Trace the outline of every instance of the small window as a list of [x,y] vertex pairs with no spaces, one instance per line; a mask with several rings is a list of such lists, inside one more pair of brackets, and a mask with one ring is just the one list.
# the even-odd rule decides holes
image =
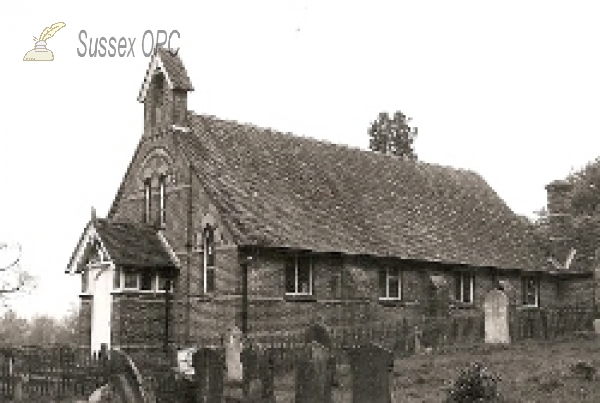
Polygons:
[[152,97],[151,108],[151,113],[150,120],[152,125],[156,125],[158,118],[157,110],[161,107],[163,103],[164,77],[163,73],[157,73],[153,78],[151,84],[151,93]]
[[87,268],[83,270],[81,274],[82,277],[81,278],[82,283],[81,284],[81,289],[82,293],[88,293],[89,289],[89,271]]
[[467,303],[472,303],[474,296],[474,277],[472,273],[467,271],[462,271],[455,274],[455,299],[460,302]]
[[160,213],[160,224],[165,226],[166,222],[166,175],[161,175],[159,179],[160,204],[159,207]]
[[117,290],[121,288],[121,269],[118,267],[116,267],[114,272],[113,283],[113,288]]
[[140,278],[140,290],[147,291],[151,291],[153,290],[153,286],[154,274],[146,271],[141,273]]
[[528,306],[535,307],[539,306],[539,278],[532,276],[527,276],[523,278],[523,305]]
[[172,284],[170,288],[169,285],[169,279],[166,274],[158,274],[157,277],[157,287],[158,291],[166,291],[167,289],[171,290],[172,288]]
[[206,266],[214,266],[215,264],[214,238],[214,229],[210,226],[206,226],[204,233],[205,244]]
[[215,291],[216,287],[215,262],[214,239],[214,230],[209,224],[204,230],[204,248],[203,255],[204,277],[204,289],[205,293],[210,293]]
[[138,273],[135,272],[130,270],[126,270],[125,272],[124,270],[124,283],[123,288],[128,289],[138,289]]
[[149,178],[144,181],[144,222],[146,223],[150,223],[151,221],[151,179]]
[[380,299],[393,299],[397,300],[401,299],[402,295],[401,290],[401,277],[399,268],[387,268],[380,270]]
[[293,294],[312,295],[313,291],[312,289],[313,271],[311,256],[295,256],[290,258],[286,264],[286,294]]

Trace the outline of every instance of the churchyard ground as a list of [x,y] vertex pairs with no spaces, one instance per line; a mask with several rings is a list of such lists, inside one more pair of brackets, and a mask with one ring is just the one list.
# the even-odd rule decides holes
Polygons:
[[588,380],[573,368],[580,360],[593,365],[596,369],[600,369],[600,337],[590,334],[583,334],[578,337],[572,336],[568,339],[544,341],[536,340],[527,340],[506,346],[495,346],[487,345],[428,355],[416,355],[396,360],[394,367],[393,396],[395,402],[442,402],[453,381],[458,377],[460,370],[475,361],[483,363],[488,369],[500,376],[499,391],[507,403],[528,402],[534,403],[571,402],[600,402],[600,370],[593,380]]

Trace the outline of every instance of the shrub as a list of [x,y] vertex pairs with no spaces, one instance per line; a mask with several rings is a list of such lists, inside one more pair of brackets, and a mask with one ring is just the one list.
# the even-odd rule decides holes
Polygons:
[[461,373],[448,393],[445,403],[465,403],[478,402],[482,403],[489,402],[497,402],[501,401],[497,388],[499,377],[488,371],[484,365],[476,362],[461,371]]

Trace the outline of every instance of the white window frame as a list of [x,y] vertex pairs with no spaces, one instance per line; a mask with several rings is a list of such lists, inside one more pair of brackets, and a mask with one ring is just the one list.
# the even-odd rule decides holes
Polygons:
[[142,289],[142,277],[144,273],[140,272],[139,274],[138,272],[138,277],[139,291],[142,292],[152,292],[157,290],[157,278],[158,274],[156,273],[151,273],[151,284],[150,289]]
[[[203,247],[203,286],[204,294],[210,294],[216,292],[216,260],[212,266],[208,266],[208,244],[207,229],[209,229],[212,234],[212,249],[213,256],[215,253],[215,231],[214,227],[210,226],[206,226],[202,231]],[[214,289],[210,291],[208,289],[208,278],[207,274],[209,270],[213,270],[214,285]]]
[[[380,300],[389,301],[395,301],[402,300],[402,271],[398,268],[387,267],[387,268],[380,269],[385,273],[385,286],[384,295],[379,298]],[[398,282],[398,297],[390,297],[390,279],[394,279],[392,278],[397,278]],[[393,275],[390,273],[393,269],[397,271],[397,275]]]
[[173,279],[170,280],[169,289],[167,290],[162,290],[158,287],[160,287],[160,277],[161,279],[160,272],[155,274],[154,285],[155,283],[155,292],[158,293],[163,293],[168,292],[166,291],[172,292],[174,287],[173,285],[174,283]]
[[159,217],[161,226],[166,224],[166,192],[167,176],[163,173],[159,178],[159,199],[160,197],[159,206]]
[[[460,291],[460,295],[454,295],[457,301],[464,304],[474,304],[474,273],[470,271],[460,271],[456,273],[455,281],[459,281],[459,287],[457,286]],[[464,282],[467,275],[469,279],[469,301],[465,301],[464,288]]]
[[141,290],[141,279],[142,273],[140,272],[135,273],[136,281],[136,287],[125,287],[125,274],[126,270],[121,269],[117,270],[116,268],[112,275],[119,275],[120,280],[119,283],[119,287],[114,287],[114,279],[113,282],[113,292],[128,292],[151,293],[164,293],[168,291],[171,292],[173,291],[173,282],[171,282],[169,290],[159,290],[159,284],[160,284],[159,280],[161,276],[161,271],[152,273],[152,285],[151,289],[147,290]]
[[522,277],[521,285],[523,288],[522,297],[525,297],[525,295],[528,295],[525,288],[530,280],[533,280],[534,284],[534,303],[530,304],[524,299],[522,302],[523,306],[528,307],[535,308],[539,307],[540,280],[538,276],[531,275],[527,275]]
[[[312,256],[304,256],[294,255],[294,292],[287,292],[287,278],[286,281],[286,287],[285,294],[293,296],[313,296],[313,276],[314,268]],[[309,288],[308,292],[303,292],[299,291],[299,260],[304,258],[309,260]],[[284,274],[287,275],[287,272]]]
[[121,287],[120,289],[124,291],[139,291],[140,289],[140,278],[139,273],[134,273],[136,278],[136,285],[133,287],[126,287],[125,279],[127,272],[131,275],[131,271],[127,270],[121,270],[121,281],[120,285]]
[[151,201],[152,193],[152,189],[151,178],[146,178],[144,181],[144,223],[147,224],[151,223],[151,208],[152,204]]

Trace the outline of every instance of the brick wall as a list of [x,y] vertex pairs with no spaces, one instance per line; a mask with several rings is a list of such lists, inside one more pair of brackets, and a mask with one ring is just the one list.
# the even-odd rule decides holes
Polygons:
[[[429,313],[434,302],[435,289],[429,275],[444,276],[447,285],[442,292],[449,293],[449,301],[454,299],[456,267],[444,265],[370,258],[314,256],[314,301],[295,301],[285,297],[284,283],[285,253],[263,251],[249,271],[249,330],[255,332],[268,332],[276,330],[301,330],[313,321],[324,320],[331,325],[363,325],[369,322],[391,321]],[[454,314],[472,314],[481,310],[488,292],[497,286],[496,279],[508,285],[505,291],[512,306],[522,306],[522,275],[517,271],[496,271],[479,267],[475,271],[473,304],[452,303]],[[395,265],[402,269],[402,301],[383,303],[379,301],[378,269]],[[539,277],[541,307],[552,307],[560,304],[556,278],[547,275]],[[589,281],[573,282],[569,289],[578,289],[579,297],[570,297],[580,301],[591,300]],[[337,294],[335,283],[342,285],[342,294]],[[341,283],[335,280],[341,275]]]
[[584,307],[593,307],[594,303],[594,282],[591,274],[589,277],[579,278],[564,278],[561,280],[560,291],[560,301],[564,306],[577,307],[575,306]]
[[[123,293],[113,294],[113,307],[111,315],[111,337],[113,347],[130,348],[142,345],[159,347],[163,345],[165,338],[165,320],[166,316],[165,307],[165,295],[161,293],[146,293],[124,292]],[[171,310],[170,323],[173,323],[174,317]],[[173,328],[170,332],[174,332]]]

